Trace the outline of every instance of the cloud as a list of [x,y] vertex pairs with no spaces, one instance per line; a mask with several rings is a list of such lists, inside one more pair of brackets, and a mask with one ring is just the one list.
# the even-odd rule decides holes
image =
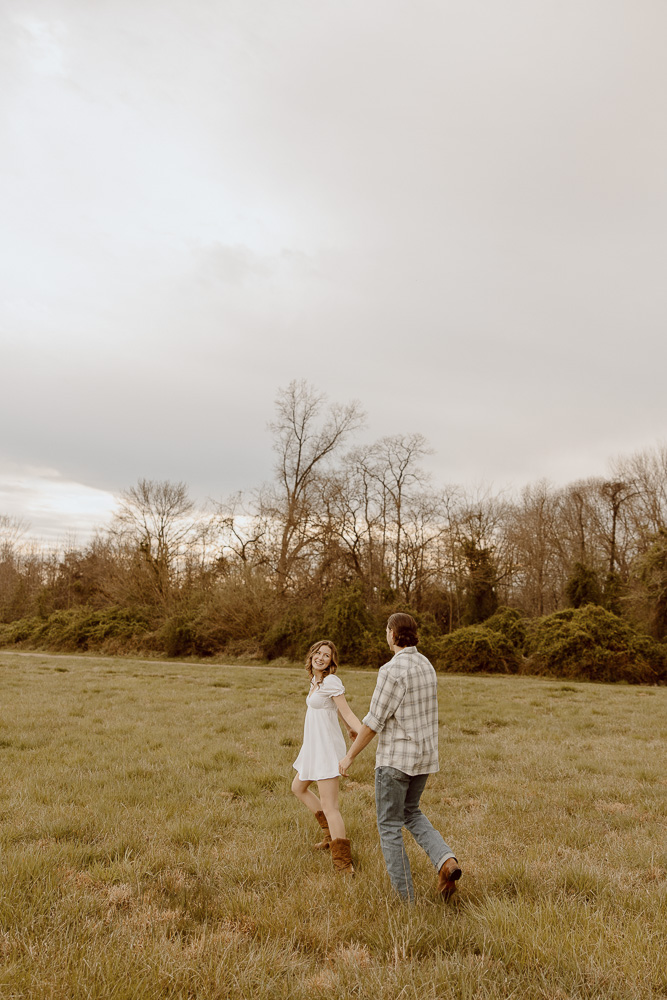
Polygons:
[[610,454],[651,444],[665,433],[663,377],[667,290],[661,270],[667,246],[667,141],[662,123],[667,70],[662,50],[667,6],[650,0],[639,10],[627,0],[470,2],[416,3],[288,0],[214,4],[204,0],[83,5],[71,0],[36,5],[16,0],[14,22],[0,38],[0,97],[4,134],[0,176],[7,199],[2,234],[3,427],[5,461],[60,469],[62,479],[110,494],[142,477],[188,481],[198,499],[258,485],[272,474],[268,431],[277,387],[303,377],[338,401],[359,398],[369,414],[368,436],[418,431],[433,443],[435,481],[561,479],[602,470]]
[[62,479],[57,470],[26,467],[5,467],[0,470],[0,512],[5,515],[27,521],[27,531],[30,536],[50,544],[62,543],[66,537],[85,544],[97,528],[103,528],[109,521],[115,505],[115,498],[110,494],[83,484]]
[[32,71],[47,77],[66,77],[64,37],[67,32],[62,21],[44,21],[30,14],[16,16],[14,22],[20,30],[20,42]]

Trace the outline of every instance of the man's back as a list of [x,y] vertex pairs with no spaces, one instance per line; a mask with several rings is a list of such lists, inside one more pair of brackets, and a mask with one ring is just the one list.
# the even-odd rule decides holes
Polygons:
[[409,775],[431,773],[438,770],[438,725],[437,680],[434,668],[428,659],[413,646],[400,649],[390,662],[381,667],[368,715],[362,721],[380,735],[376,757],[376,767],[391,766]]

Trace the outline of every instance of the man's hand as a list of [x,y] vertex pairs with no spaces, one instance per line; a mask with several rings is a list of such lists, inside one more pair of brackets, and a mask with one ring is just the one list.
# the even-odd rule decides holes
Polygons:
[[339,773],[343,776],[347,776],[349,768],[352,762],[351,758],[347,755],[339,761]]

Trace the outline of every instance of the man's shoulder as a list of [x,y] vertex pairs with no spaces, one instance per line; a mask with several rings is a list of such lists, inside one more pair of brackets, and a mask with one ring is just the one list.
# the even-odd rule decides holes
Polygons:
[[426,656],[420,652],[416,646],[406,647],[396,654],[394,659],[400,661],[401,664],[405,666],[419,662],[420,663],[431,665],[430,662]]
[[396,657],[393,658],[381,666],[378,671],[378,676],[386,676],[392,672],[395,665],[395,661]]
[[378,681],[390,681],[395,682],[401,679],[404,675],[409,664],[405,658],[400,656],[400,654],[396,654],[393,658],[380,667],[378,673]]
[[431,683],[436,674],[435,669],[430,660],[415,647],[409,647],[396,657],[401,661],[400,666],[401,673],[405,676],[407,682],[411,685],[415,684],[419,685],[425,682]]
[[419,662],[431,668],[431,669],[435,669],[433,665],[429,659],[424,654],[419,651],[415,649],[415,653],[419,659]]
[[412,647],[405,647],[395,654],[393,658],[382,666],[379,670],[379,674],[387,674],[398,677],[409,673],[417,664],[434,670],[433,666],[428,658],[421,653],[415,646]]

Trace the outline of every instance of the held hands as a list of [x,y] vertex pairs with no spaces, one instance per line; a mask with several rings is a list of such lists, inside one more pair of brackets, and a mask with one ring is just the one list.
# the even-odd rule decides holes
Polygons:
[[339,761],[339,773],[343,776],[348,776],[348,770],[352,762],[348,754]]

